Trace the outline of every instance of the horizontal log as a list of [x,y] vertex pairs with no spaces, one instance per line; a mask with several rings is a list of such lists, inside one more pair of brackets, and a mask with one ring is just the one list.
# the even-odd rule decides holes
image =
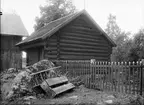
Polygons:
[[[70,48],[68,47],[72,48],[85,49],[90,49],[103,50],[110,50],[110,52],[112,48],[108,45],[104,45],[99,43],[95,44],[94,45],[85,43],[86,44],[81,44],[66,42],[61,42],[59,46],[61,47],[59,48],[63,47],[61,48],[65,47],[63,48],[67,47]],[[48,45],[47,49],[50,50],[48,49],[52,50],[56,50],[57,49],[57,45],[53,44],[55,43],[50,43],[52,44]]]
[[[62,48],[64,49],[60,49],[60,54],[72,54],[70,53],[74,54],[77,54],[82,55],[80,54],[92,55],[90,54],[97,55],[108,55],[111,54],[107,51],[103,51],[97,50],[93,51],[91,50],[92,51],[87,51],[80,49],[73,49],[69,48],[71,49],[67,48]],[[47,54],[55,55],[58,54],[57,50],[55,51],[46,51]]]
[[72,29],[68,29],[60,32],[65,33],[73,33],[74,35],[74,33],[83,35],[83,34],[87,36],[101,35],[100,32],[99,32],[85,31],[76,29],[70,28]]
[[[76,38],[79,39],[83,39],[87,41],[100,41],[104,42],[108,44],[109,42],[102,36],[104,35],[94,35],[92,36],[88,34],[88,35],[76,33],[63,33],[63,35],[61,35],[61,39],[66,38],[64,39],[69,38],[73,38],[74,41]],[[75,38],[75,39],[74,40],[74,38]]]
[[108,44],[108,42],[99,38],[100,39],[94,39],[96,38],[91,39],[83,37],[79,38],[81,37],[69,36],[64,35],[66,36],[61,36],[61,40],[70,40],[81,41],[95,43],[96,42],[100,43],[104,43]]
[[71,55],[78,56],[87,56],[100,57],[108,57],[108,55],[104,54],[99,54],[93,53],[89,54],[91,53],[82,53],[70,52],[64,53],[66,52],[60,52],[60,56],[67,56]]
[[72,39],[76,38],[81,39],[85,39],[95,41],[93,40],[97,41],[95,40],[100,41],[107,41],[102,37],[100,36],[102,35],[95,35],[83,34],[79,33],[81,34],[77,33],[62,33],[61,36],[61,40],[64,36],[64,38],[74,38]]
[[[75,23],[71,26],[76,27],[81,27],[88,28],[88,29],[92,28],[92,27],[84,23],[83,24],[79,23]],[[69,28],[69,27],[68,26],[68,28]]]
[[46,54],[45,53],[44,58],[51,58],[56,59],[58,57],[55,55],[48,55]]
[[57,51],[53,51],[51,52],[46,52],[48,56],[49,55],[57,55],[58,54]]
[[88,31],[84,32],[84,31],[69,29],[71,30],[61,31],[60,35],[66,34],[64,35],[70,35],[71,36],[72,35],[82,37],[82,36],[86,37],[90,38],[88,37],[92,38],[90,37],[96,38],[101,37],[101,34],[98,32],[86,32]]
[[[84,54],[82,53],[87,53],[87,55],[93,54],[96,55],[94,54],[100,55],[98,54],[105,55],[110,55],[111,53],[111,51],[109,50],[100,50],[86,49],[80,49],[70,48],[66,47],[68,48],[62,48],[61,46],[60,51],[62,53],[66,53],[66,54],[70,52],[70,53],[74,52],[72,53],[79,53]],[[50,50],[45,50],[46,53],[52,55],[57,55],[58,54],[57,49],[48,49]]]
[[98,33],[93,34],[89,33],[84,33],[70,32],[62,32],[60,35],[60,37],[76,37],[81,38],[85,37],[83,38],[93,39],[100,40],[104,40],[104,38],[102,38],[102,36]]
[[60,47],[65,47],[63,48],[68,47],[74,48],[85,49],[91,49],[104,50],[111,50],[111,47],[107,45],[99,45],[95,46],[85,45],[78,44],[66,43],[60,43]]
[[62,47],[61,46],[60,51],[69,52],[75,52],[88,53],[108,53],[108,50],[101,50],[91,49],[87,50],[89,49],[79,49],[67,47],[64,48]]
[[107,61],[108,58],[104,57],[100,57],[86,56],[76,56],[70,55],[72,56],[68,55],[70,56],[60,56],[60,59],[63,60],[86,60],[95,59],[99,61]]
[[78,44],[82,45],[86,45],[95,46],[104,45],[108,45],[106,43],[102,43],[96,42],[95,43],[91,42],[87,42],[74,40],[67,40],[61,39],[60,41],[60,45],[62,43],[66,43],[71,44],[69,43],[74,44],[80,45]]
[[85,27],[81,26],[76,26],[72,25],[68,27],[67,30],[71,30],[72,29],[81,31],[86,32],[91,32],[89,33],[93,32],[96,33],[94,32],[98,32],[98,31],[92,28]]
[[53,47],[49,46],[45,51],[47,50],[48,51],[57,51],[57,47]]

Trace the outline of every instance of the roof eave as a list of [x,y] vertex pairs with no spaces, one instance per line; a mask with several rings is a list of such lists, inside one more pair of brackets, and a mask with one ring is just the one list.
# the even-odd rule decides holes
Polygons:
[[41,40],[41,37],[39,37],[25,42],[22,41],[16,44],[16,46],[21,46],[21,45],[29,43],[34,41]]
[[14,46],[20,47],[28,44],[32,44],[38,42],[38,41],[42,41],[42,39],[40,38],[38,38],[27,42],[23,42],[25,43],[21,42],[18,43]]

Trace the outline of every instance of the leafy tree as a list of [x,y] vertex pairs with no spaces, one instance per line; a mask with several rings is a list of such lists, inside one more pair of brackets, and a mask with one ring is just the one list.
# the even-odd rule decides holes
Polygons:
[[116,16],[114,16],[110,14],[108,18],[107,28],[105,30],[106,32],[110,37],[116,44],[117,46],[113,49],[112,58],[113,61],[125,61],[126,59],[127,52],[128,46],[132,45],[130,44],[128,35],[130,34],[129,32],[127,33],[123,31],[121,31],[120,27],[117,25],[116,20]]
[[128,53],[129,62],[130,61],[137,61],[143,59],[144,59],[144,29],[142,29],[137,33],[135,34],[131,47]]
[[42,6],[40,6],[40,12],[41,16],[40,17],[36,17],[35,22],[36,20],[36,23],[34,27],[35,30],[37,30],[44,26],[50,22],[55,20],[59,18],[75,12],[76,10],[75,6],[73,5],[72,0],[47,0],[46,3],[46,5]]
[[115,41],[118,35],[119,36],[121,32],[121,30],[117,24],[116,21],[116,16],[113,16],[111,13],[108,18],[107,28],[105,30],[106,32],[110,37],[112,39]]

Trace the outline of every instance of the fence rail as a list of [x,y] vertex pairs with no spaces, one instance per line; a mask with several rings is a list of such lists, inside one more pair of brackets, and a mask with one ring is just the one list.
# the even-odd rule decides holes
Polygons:
[[83,80],[86,86],[90,88],[103,90],[120,92],[124,93],[133,94],[138,94],[142,95],[143,90],[144,86],[144,72],[143,74],[144,67],[141,62],[90,62],[90,60],[84,60],[86,61],[81,60],[75,61],[77,60],[56,60],[52,61],[58,66],[61,66],[60,72],[63,74],[67,73],[72,77],[81,77]]

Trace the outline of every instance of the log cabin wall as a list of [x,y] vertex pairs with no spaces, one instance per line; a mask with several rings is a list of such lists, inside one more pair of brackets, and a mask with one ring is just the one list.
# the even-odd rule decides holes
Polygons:
[[44,48],[44,58],[52,60],[50,59],[54,60],[52,59],[58,59],[57,56],[58,55],[57,50],[58,40],[57,35],[59,34],[55,34],[50,37],[51,38],[46,39],[46,46]]
[[100,32],[100,31],[91,25],[84,15],[82,15],[80,16],[61,29],[53,35],[47,39],[47,45],[46,43],[47,49],[47,50],[45,54],[45,58],[51,59],[70,60],[86,60],[95,59],[99,61],[108,61],[110,60],[110,56],[112,52],[112,47],[111,45],[105,37]]

